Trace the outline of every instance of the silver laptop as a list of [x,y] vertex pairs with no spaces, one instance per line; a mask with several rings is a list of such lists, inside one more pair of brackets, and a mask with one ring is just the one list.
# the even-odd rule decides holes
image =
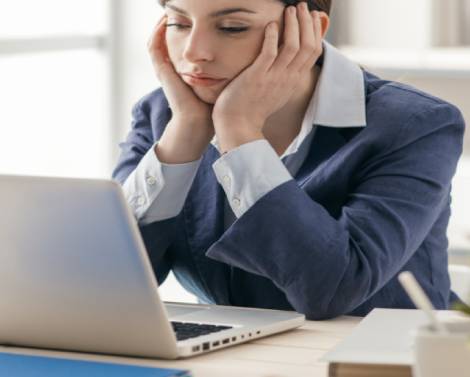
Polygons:
[[31,347],[168,359],[191,356],[218,349],[294,328],[303,324],[305,316],[292,312],[205,305],[163,303],[159,296],[157,283],[134,217],[127,205],[120,187],[115,181],[99,180],[6,176],[0,176],[0,344]]

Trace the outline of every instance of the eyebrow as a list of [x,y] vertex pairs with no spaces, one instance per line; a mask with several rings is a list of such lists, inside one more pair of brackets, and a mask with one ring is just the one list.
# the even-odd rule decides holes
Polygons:
[[[224,16],[229,14],[241,12],[245,13],[256,14],[257,12],[244,8],[226,8],[228,9],[224,9],[211,13],[209,16],[213,18]],[[167,2],[165,5],[165,7],[169,8],[175,11],[184,15],[188,15],[188,13],[182,9],[170,4]]]

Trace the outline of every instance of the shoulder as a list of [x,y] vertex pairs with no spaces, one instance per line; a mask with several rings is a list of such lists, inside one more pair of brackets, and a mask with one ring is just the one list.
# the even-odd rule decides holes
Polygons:
[[138,121],[144,118],[150,125],[153,132],[157,139],[161,136],[167,124],[171,118],[171,110],[162,88],[158,88],[142,97],[133,107],[132,113],[134,121]]
[[150,112],[158,110],[165,110],[169,107],[168,102],[162,88],[158,88],[145,95],[135,104],[135,108],[146,112]]
[[403,143],[438,131],[445,127],[449,127],[463,134],[464,124],[463,116],[457,107],[439,98],[411,86],[396,82],[383,80],[365,71],[364,74],[366,89],[366,102],[367,128],[372,132],[377,132],[391,141],[399,138]]

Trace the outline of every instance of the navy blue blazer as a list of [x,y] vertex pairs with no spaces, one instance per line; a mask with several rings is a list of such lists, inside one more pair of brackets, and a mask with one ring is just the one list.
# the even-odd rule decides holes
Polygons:
[[[376,307],[401,308],[414,307],[397,281],[397,274],[404,270],[412,271],[438,309],[445,309],[456,295],[451,294],[448,269],[446,229],[449,221],[451,180],[462,151],[464,122],[460,112],[454,106],[407,86],[382,80],[364,71],[366,95],[367,128],[333,128],[318,126],[307,159],[294,179],[279,186],[257,201],[247,212],[224,231],[224,193],[211,167],[220,155],[213,145],[208,146],[182,211],[177,217],[140,227],[157,280],[162,283],[171,268],[185,288],[199,297],[202,302],[241,306],[295,310],[306,315],[310,319],[324,319],[346,314],[363,316]],[[133,110],[134,121],[126,142],[121,144],[122,153],[112,177],[123,183],[145,154],[160,137],[171,117],[171,112],[163,92],[160,88],[142,99]]]

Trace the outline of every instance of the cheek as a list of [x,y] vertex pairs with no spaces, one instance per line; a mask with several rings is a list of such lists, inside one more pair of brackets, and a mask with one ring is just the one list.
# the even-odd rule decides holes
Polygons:
[[177,64],[181,59],[182,55],[182,51],[183,41],[179,38],[173,34],[167,34],[166,37],[166,43],[169,57],[174,66],[177,66]]
[[233,46],[225,52],[224,59],[233,67],[234,71],[233,78],[253,63],[260,54],[263,43],[263,36],[262,32],[258,31],[252,31],[249,37],[245,39],[236,42],[239,43],[233,43]]

